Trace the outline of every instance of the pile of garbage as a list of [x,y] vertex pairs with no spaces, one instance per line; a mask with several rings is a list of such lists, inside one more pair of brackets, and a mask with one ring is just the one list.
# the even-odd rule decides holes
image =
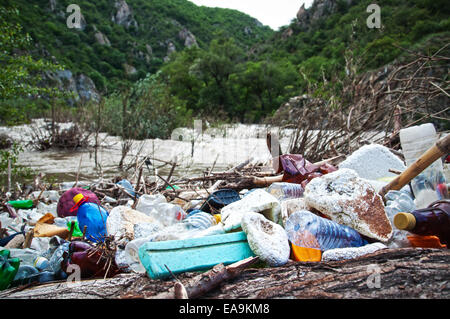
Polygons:
[[[138,194],[130,180],[121,180],[115,184],[129,195],[127,200],[105,196],[101,201],[89,185],[75,187],[69,183],[62,183],[59,190],[34,191],[26,198],[4,200],[0,213],[0,290],[32,284],[99,278],[110,278],[120,273],[145,273],[152,279],[166,279],[179,273],[208,270],[219,264],[227,265],[255,256],[267,267],[282,266],[290,261],[305,262],[318,262],[358,258],[386,248],[421,247],[447,248],[450,238],[450,200],[446,175],[448,159],[448,137],[446,143],[414,137],[418,129],[423,136],[423,127],[401,130],[400,135],[405,162],[382,145],[367,145],[354,152],[338,165],[311,163],[298,154],[286,154],[274,159],[278,167],[275,173],[282,173],[280,180],[265,187],[237,190],[224,188],[214,191],[201,201],[194,197],[182,205],[179,200],[169,201],[162,193]],[[413,174],[409,174],[435,144],[439,147],[430,164]]]

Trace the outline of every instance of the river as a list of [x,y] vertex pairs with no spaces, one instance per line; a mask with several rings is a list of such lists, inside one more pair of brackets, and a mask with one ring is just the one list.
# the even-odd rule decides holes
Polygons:
[[[174,173],[175,177],[190,176],[198,176],[214,165],[214,171],[222,171],[250,159],[254,162],[267,163],[271,158],[266,142],[267,127],[263,125],[251,125],[235,124],[222,126],[218,128],[210,128],[205,130],[182,128],[177,130],[174,139],[165,140],[159,139],[150,139],[142,141],[132,141],[132,147],[124,162],[124,167],[135,165],[137,155],[139,159],[146,157],[168,161],[176,161],[179,165]],[[12,139],[23,144],[24,150],[19,156],[18,165],[29,167],[37,173],[44,173],[55,182],[74,181],[79,171],[79,180],[86,181],[96,180],[101,174],[105,178],[121,175],[118,165],[121,157],[122,139],[101,132],[99,139],[101,146],[97,151],[98,166],[95,165],[94,148],[72,150],[52,149],[44,151],[37,151],[30,144],[33,139],[32,133],[37,129],[42,129],[45,125],[44,119],[35,120],[32,124],[10,127],[0,127],[0,133],[7,133]],[[163,163],[153,160],[149,168],[154,175],[154,168],[159,167],[158,174],[167,176],[171,166],[167,165],[162,168]],[[279,140],[283,149],[286,149],[290,139],[287,135]],[[69,127],[71,123],[59,123],[62,129]],[[194,136],[195,142],[191,143]]]

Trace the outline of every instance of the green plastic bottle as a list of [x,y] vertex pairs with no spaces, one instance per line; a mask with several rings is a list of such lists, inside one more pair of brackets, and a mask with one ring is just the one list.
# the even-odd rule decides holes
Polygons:
[[0,253],[0,291],[8,288],[10,284],[14,279],[18,271],[20,263],[20,258],[10,258],[10,250],[2,250]]
[[[76,220],[74,230],[72,234],[73,237],[82,237],[83,235],[82,231],[80,230],[78,222]],[[67,223],[67,226],[70,232],[71,227],[71,223],[69,220]]]
[[33,201],[31,200],[18,200],[14,201],[9,201],[8,204],[9,204],[13,207],[17,209],[29,209],[33,208]]

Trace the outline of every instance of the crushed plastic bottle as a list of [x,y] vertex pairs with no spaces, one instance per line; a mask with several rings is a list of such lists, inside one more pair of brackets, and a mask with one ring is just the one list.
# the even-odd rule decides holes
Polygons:
[[141,212],[155,219],[159,222],[165,227],[173,225],[180,222],[186,217],[186,213],[180,206],[168,203],[163,195],[142,195],[139,199],[136,210]]
[[303,188],[300,184],[290,183],[273,183],[267,190],[270,194],[274,196],[279,200],[284,200],[288,199],[299,198],[303,196],[304,189]]
[[308,211],[304,210],[295,212],[290,216],[286,222],[285,229],[288,235],[289,240],[295,245],[300,247],[311,248],[323,251],[336,248],[355,247],[365,246],[367,242],[358,232],[351,228],[318,216]]
[[183,239],[196,237],[204,231],[209,229],[212,227],[217,225],[220,221],[220,215],[213,215],[200,211],[193,211],[187,218],[181,222],[177,224],[168,227],[159,232],[152,236],[151,241],[179,240]]

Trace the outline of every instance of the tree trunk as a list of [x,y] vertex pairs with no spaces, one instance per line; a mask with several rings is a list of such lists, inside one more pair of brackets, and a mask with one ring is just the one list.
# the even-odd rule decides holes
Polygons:
[[[241,274],[196,298],[209,299],[237,299],[312,298],[379,298],[450,298],[450,251],[446,249],[422,249],[406,248],[404,249],[386,249],[354,260],[313,263],[290,262],[282,267],[272,268],[247,268]],[[50,284],[21,290],[11,289],[0,293],[0,299],[13,298],[59,299],[76,298],[103,298],[110,299],[141,295],[149,298],[157,296],[173,290],[175,280],[151,280],[144,275],[132,274],[122,274],[110,279],[84,281],[77,287],[68,287],[66,283]],[[195,282],[196,273],[188,273],[176,276],[183,284]]]

